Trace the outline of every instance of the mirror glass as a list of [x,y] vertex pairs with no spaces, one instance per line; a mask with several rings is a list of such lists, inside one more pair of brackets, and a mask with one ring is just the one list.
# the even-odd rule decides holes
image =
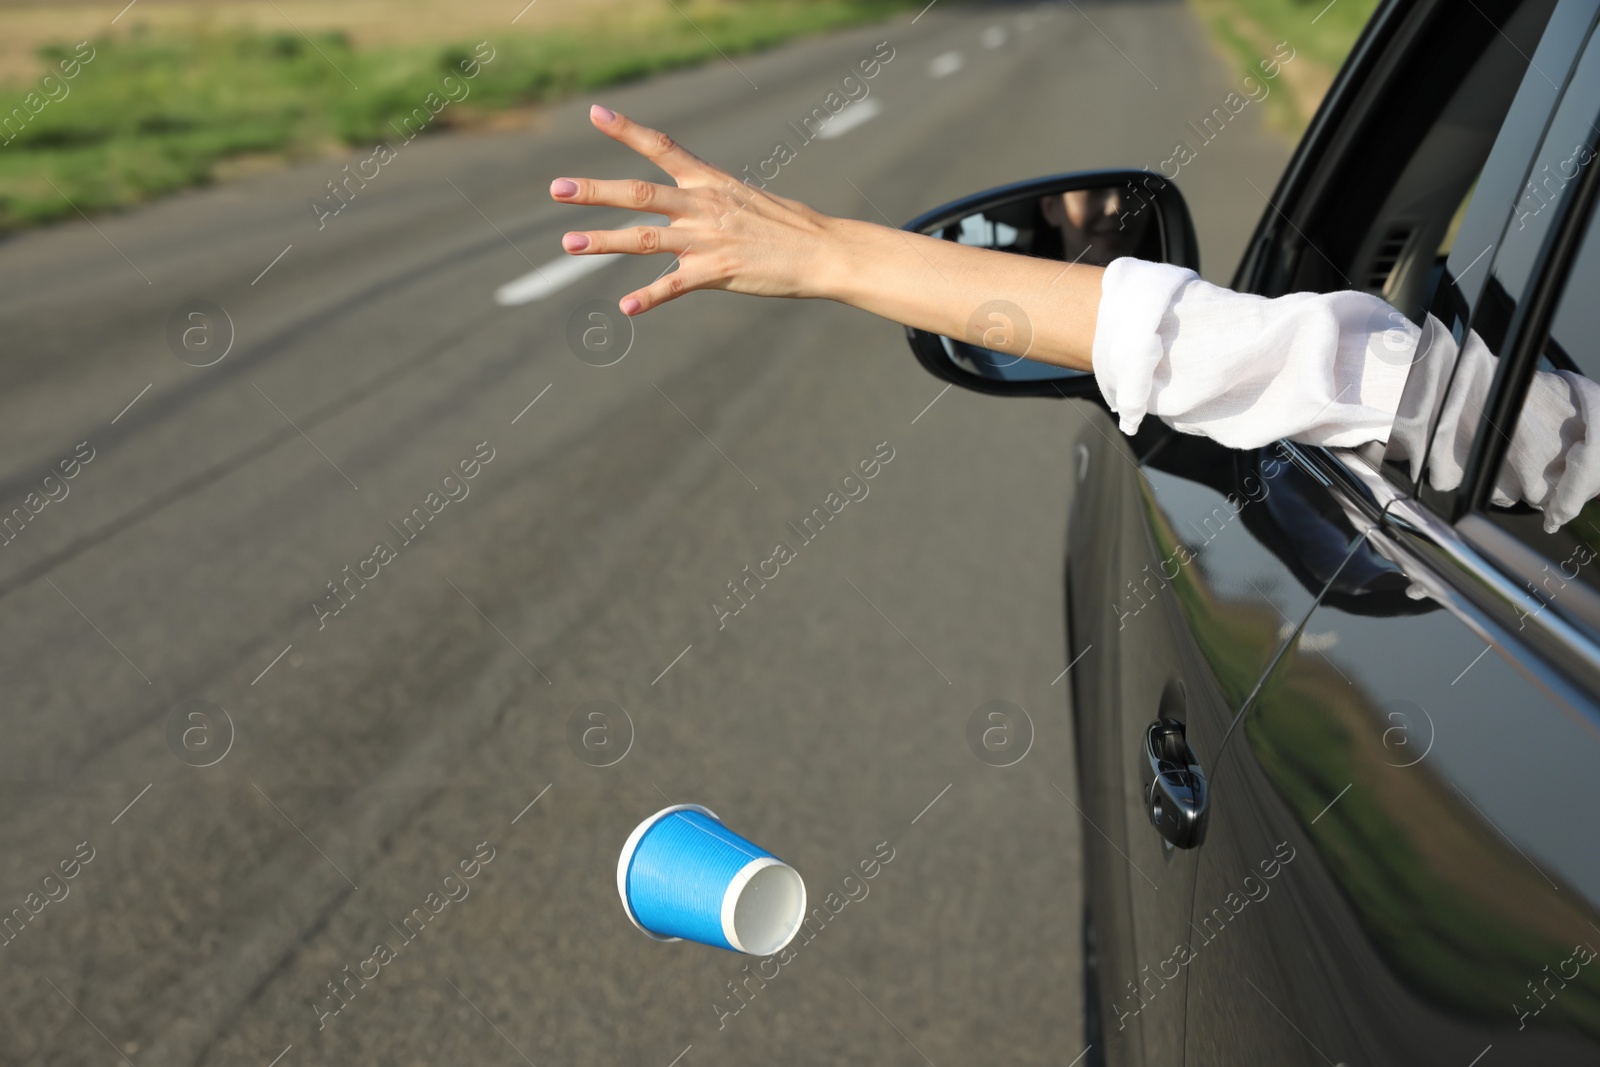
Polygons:
[[[1127,255],[1154,260],[1163,259],[1161,236],[1149,195],[1140,196],[1132,182],[1113,185],[1029,194],[983,207],[961,218],[932,225],[922,231],[931,236],[972,246],[1060,261],[1064,267],[1077,263],[1102,266]],[[995,338],[993,349],[946,337],[940,339],[947,355],[957,366],[985,378],[1006,381],[1044,380],[1083,377],[1088,374],[1030,360],[1016,353],[1027,350],[1029,338],[1016,336],[1027,326],[1014,320],[998,300],[995,307],[982,309],[977,333]]]

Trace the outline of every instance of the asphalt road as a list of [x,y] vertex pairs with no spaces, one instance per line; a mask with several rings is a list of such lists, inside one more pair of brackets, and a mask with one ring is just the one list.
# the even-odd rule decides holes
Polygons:
[[[24,1064],[373,1064],[1068,1063],[1082,1052],[1079,851],[1060,574],[1076,438],[1090,430],[1074,405],[947,393],[912,362],[899,328],[842,307],[700,294],[641,318],[626,357],[606,368],[579,361],[566,342],[569,318],[656,275],[667,261],[614,261],[541,299],[505,307],[494,292],[558,258],[561,232],[626,216],[554,205],[545,190],[554,176],[649,176],[649,168],[587,127],[587,99],[549,111],[531,128],[417,140],[320,231],[307,204],[348,160],[318,161],[117,216],[28,234],[0,247],[0,500],[8,510],[62,491],[0,549],[5,729],[0,904],[30,918],[0,949],[0,1062]],[[1237,82],[1180,3],[956,7],[606,92],[602,98],[732,169],[756,164],[882,40],[895,54],[871,83],[872,116],[849,131],[804,146],[771,187],[830,212],[895,222],[975,189],[1054,171],[1157,163]],[[652,943],[627,924],[615,892],[615,857],[631,826],[669,802],[698,801],[799,868],[818,902],[886,841],[894,857],[737,1015],[724,1016],[745,959],[697,945]],[[1211,278],[1226,281],[1288,152],[1251,111],[1181,173]],[[893,454],[869,487],[720,629],[714,604],[873,452]],[[1025,707],[1037,736],[1015,767],[987,767],[966,746],[968,717],[993,698]],[[234,336],[225,356],[206,368],[180,362],[167,341],[168,316],[197,298],[220,306]],[[595,699],[621,706],[609,767],[587,765],[570,739],[574,710]],[[494,856],[412,941],[397,928],[473,851]],[[395,955],[332,1016],[328,982],[359,968],[381,940]],[[346,603],[328,591],[381,543],[394,554]],[[37,915],[43,877],[77,850],[93,857]],[[401,519],[462,489],[408,542]],[[474,479],[443,482],[477,452]],[[190,700],[224,709],[189,720]],[[75,477],[44,483],[63,460]]]

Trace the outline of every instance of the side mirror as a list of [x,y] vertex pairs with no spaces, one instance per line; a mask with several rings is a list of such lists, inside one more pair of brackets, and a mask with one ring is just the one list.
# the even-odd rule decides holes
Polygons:
[[[1103,266],[1124,255],[1198,269],[1199,255],[1192,219],[1177,187],[1161,175],[1145,170],[1109,170],[1051,176],[1008,185],[966,197],[912,219],[902,229],[958,243],[1060,261]],[[908,340],[918,361],[936,377],[979,392],[1015,396],[1093,397],[1098,394],[1092,374],[1066,369],[983,346],[986,336],[1005,339],[1001,347],[1014,349],[1015,334],[1028,328],[1009,320],[1003,311],[990,311],[985,320],[973,322],[970,338],[950,338],[908,327]]]

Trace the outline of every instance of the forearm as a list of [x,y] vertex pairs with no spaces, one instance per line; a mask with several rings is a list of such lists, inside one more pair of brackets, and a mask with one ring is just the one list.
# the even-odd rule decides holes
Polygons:
[[1034,360],[1083,371],[1092,370],[1092,356],[1103,269],[972,247],[855,220],[831,219],[819,239],[816,291],[808,294],[845,303],[899,323]]

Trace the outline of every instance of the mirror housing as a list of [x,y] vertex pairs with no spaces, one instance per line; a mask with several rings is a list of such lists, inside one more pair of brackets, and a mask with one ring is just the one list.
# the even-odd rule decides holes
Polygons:
[[[1193,222],[1182,195],[1169,179],[1147,170],[1103,170],[1047,176],[979,192],[929,211],[905,224],[904,230],[970,245],[1074,263],[1087,262],[1102,266],[1125,254],[1199,270],[1199,253]],[[1010,396],[1098,397],[1099,393],[1092,374],[1023,359],[973,344],[907,327],[908,342],[920,364],[938,378],[977,392]],[[989,314],[994,329],[1008,331],[1014,328],[1001,311]]]

